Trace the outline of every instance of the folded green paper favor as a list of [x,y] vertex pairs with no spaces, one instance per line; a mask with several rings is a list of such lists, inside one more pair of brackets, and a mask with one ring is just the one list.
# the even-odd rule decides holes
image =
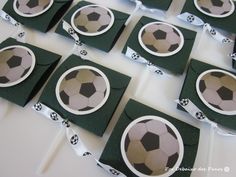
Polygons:
[[[71,55],[55,72],[49,81],[38,101],[46,105],[62,116],[62,117],[99,136],[102,136],[107,126],[127,87],[131,78],[127,76],[107,68],[97,64],[90,61],[84,60],[77,56]],[[76,114],[78,111],[70,112],[70,109],[65,109],[65,106],[59,102],[56,93],[56,87],[59,79],[65,72],[74,67],[94,67],[104,73],[108,80],[110,84],[110,93],[106,101],[100,108],[95,111],[81,115]],[[67,98],[71,104],[73,97],[82,100],[86,96],[91,98],[92,93],[91,84],[84,84],[77,89],[75,89],[75,92],[78,93],[77,91],[84,92],[83,96],[77,94],[69,98]],[[82,83],[91,76],[92,73],[84,72],[83,78],[79,79],[79,76],[76,76],[78,80]],[[61,99],[65,98],[65,93],[60,92]],[[84,108],[79,111],[89,111],[87,110],[91,108]],[[71,73],[73,75],[67,77],[70,78],[75,74]],[[81,106],[82,101],[78,104]],[[101,88],[103,86],[97,86]],[[90,98],[91,103],[92,102]]]
[[[232,14],[226,17],[221,18],[217,18],[215,17],[209,16],[203,13],[197,9],[194,3],[194,0],[186,0],[186,1],[181,13],[188,12],[202,19],[205,23],[209,23],[211,26],[225,30],[232,33],[236,33],[236,29],[235,25],[231,25],[235,22],[236,18],[236,14],[235,9],[232,13]],[[222,8],[220,7],[216,7],[217,9]],[[226,1],[224,1],[224,3],[229,3]],[[232,1],[234,3],[234,7],[236,3]],[[228,7],[227,5],[226,7]],[[222,14],[224,14],[223,12]]]
[[[91,36],[87,36],[82,34],[76,33],[79,37],[81,42],[85,44],[107,52],[109,52],[115,44],[123,30],[125,26],[124,25],[129,16],[130,15],[114,10],[111,9],[112,14],[113,12],[114,17],[114,21],[111,27],[107,31],[102,34]],[[70,24],[71,24],[71,19],[74,13],[79,9],[84,7],[88,5],[96,5],[89,2],[83,1],[81,1],[76,5],[64,16],[63,20]],[[62,22],[60,22],[56,30],[56,33],[71,38],[71,36],[63,29]],[[97,19],[96,15],[94,18]]]
[[16,85],[8,87],[0,87],[0,97],[4,98],[12,102],[21,106],[25,106],[33,97],[40,89],[53,71],[59,61],[61,57],[60,55],[53,53],[26,43],[21,43],[15,40],[16,39],[9,38],[1,43],[0,46],[1,49],[10,46],[24,46],[28,48],[34,53],[36,62],[33,70],[31,74],[24,80]]
[[[185,80],[179,97],[180,100],[186,98],[190,99],[207,117],[209,119],[213,121],[222,126],[227,127],[231,129],[236,129],[236,115],[227,115],[221,114],[215,111],[214,111],[207,106],[203,102],[200,98],[197,92],[196,87],[196,82],[200,74],[208,70],[217,69],[221,69],[219,70],[227,71],[225,70],[220,68],[200,61],[193,59],[191,59]],[[226,94],[227,101],[229,98],[227,97],[231,97],[231,91],[227,89],[222,89],[227,91],[223,91],[229,94]],[[223,93],[219,89],[223,90],[219,87],[217,92],[219,94]],[[232,88],[235,83],[234,84],[232,80],[230,81]],[[211,96],[211,98],[215,98],[219,96],[217,95],[213,95],[215,96]],[[179,105],[178,108],[179,109],[183,110]],[[218,83],[218,81],[215,82]],[[208,87],[210,86],[205,86]]]
[[17,21],[24,25],[34,29],[38,30],[42,32],[46,32],[50,30],[60,19],[66,11],[70,6],[73,1],[74,0],[54,0],[52,6],[46,11],[40,15],[33,17],[25,17],[21,16],[17,13],[15,11],[13,7],[14,0],[8,0],[5,5],[4,4],[3,10],[11,16]]
[[[139,34],[140,30],[144,28],[146,24],[153,23],[164,23],[154,19],[146,17],[142,17],[137,24],[133,30],[124,47],[122,53],[126,54],[130,48],[144,58],[149,61],[153,64],[165,69],[169,70],[175,74],[181,74],[183,73],[190,55],[195,40],[196,34],[196,32],[179,27],[177,27],[177,28],[183,36],[183,44],[181,49],[176,53],[170,56],[157,56],[150,53],[145,50],[139,41]],[[153,46],[147,45],[146,45],[149,49],[153,50]],[[161,38],[163,37],[161,32],[159,37]],[[151,40],[150,37],[147,36],[147,40]],[[173,45],[173,49],[177,48],[175,47],[177,46]],[[168,40],[174,39],[173,37],[169,37],[172,38]],[[160,49],[163,45],[160,44]],[[166,39],[166,35],[164,34],[164,35]],[[173,35],[175,34],[171,34],[169,36]],[[174,25],[173,27],[176,28]]]
[[[193,167],[198,147],[200,130],[199,129],[178,120],[159,111],[153,109],[134,100],[130,100],[127,104],[123,112],[110,137],[100,158],[101,162],[108,164],[117,169],[129,177],[136,177],[136,175],[129,170],[124,161],[121,154],[121,138],[124,131],[129,124],[133,121],[140,117],[150,115],[158,116],[165,119],[171,123],[176,127],[180,134],[182,138],[184,147],[184,155],[181,164],[179,168],[185,168],[190,169]],[[177,177],[188,177],[191,175],[191,171],[182,171],[180,170],[175,172],[172,176]]]

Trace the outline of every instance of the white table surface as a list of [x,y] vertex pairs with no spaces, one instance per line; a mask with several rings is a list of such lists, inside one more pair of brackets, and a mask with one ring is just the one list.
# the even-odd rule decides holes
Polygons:
[[[180,76],[172,76],[167,79],[161,78],[152,73],[148,73],[148,80],[142,83],[146,87],[141,87],[140,91],[136,92],[141,80],[140,76],[146,72],[145,67],[139,64],[134,63],[126,58],[121,52],[130,33],[140,17],[144,15],[185,27],[194,30],[198,32],[197,41],[201,35],[201,29],[193,27],[177,20],[175,16],[180,13],[185,0],[174,0],[165,16],[158,14],[152,14],[139,11],[135,16],[131,23],[124,30],[111,52],[107,53],[91,48],[88,49],[93,53],[94,62],[98,63],[132,77],[131,82],[120,103],[103,137],[98,137],[79,127],[76,128],[84,142],[94,154],[96,158],[99,158],[114,127],[127,102],[130,98],[134,98],[138,101],[195,126],[201,129],[199,148],[194,167],[198,170],[192,172],[192,177],[236,177],[236,160],[235,156],[236,142],[236,137],[225,137],[215,134],[215,140],[211,150],[208,151],[210,131],[210,126],[198,122],[194,120],[187,114],[176,109],[176,103],[173,102],[179,96],[186,72]],[[63,177],[67,176],[72,177],[89,177],[93,176],[108,177],[109,175],[96,165],[94,161],[90,159],[86,159],[77,157],[65,138],[46,171],[42,174],[37,174],[36,171],[42,159],[59,130],[58,126],[34,112],[31,108],[38,99],[42,89],[31,102],[24,109],[18,106],[8,102],[0,98],[0,177],[34,177],[38,176],[51,177]],[[195,58],[233,71],[231,67],[231,60],[227,55],[233,50],[233,44],[224,45],[220,44],[207,35],[205,35],[201,38],[198,48],[195,42],[190,58]],[[28,35],[27,42],[40,47],[60,54],[65,56],[73,45],[73,41],[65,38],[54,33],[55,27],[46,34],[27,28],[26,29]],[[130,13],[134,7],[134,4],[123,0],[89,0],[124,12]],[[1,20],[0,21],[0,41],[4,40],[16,31],[11,25]],[[209,166],[209,172],[203,170],[208,167],[207,162],[209,152],[212,156]],[[0,0],[0,9],[5,4],[6,0]],[[79,1],[75,0],[73,5]]]

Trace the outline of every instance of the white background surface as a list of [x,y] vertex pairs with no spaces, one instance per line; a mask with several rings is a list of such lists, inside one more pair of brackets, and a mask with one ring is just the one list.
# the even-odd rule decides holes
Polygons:
[[[126,58],[121,52],[129,35],[139,18],[144,15],[192,29],[198,32],[197,39],[190,57],[231,70],[231,60],[227,55],[232,52],[233,44],[221,45],[205,34],[201,39],[198,48],[196,44],[201,34],[201,30],[185,24],[174,17],[179,14],[185,0],[174,0],[165,16],[158,14],[151,14],[140,11],[137,13],[131,23],[125,29],[118,41],[110,53],[106,53],[90,48],[93,54],[94,62],[98,63],[132,77],[132,80],[111,121],[103,137],[98,137],[81,128],[76,127],[76,129],[85,143],[98,159],[123,109],[129,98],[135,98],[136,100],[193,125],[200,128],[201,132],[199,148],[194,167],[199,168],[207,168],[210,130],[209,126],[198,122],[194,120],[187,114],[176,109],[176,105],[173,101],[179,96],[186,72],[180,76],[171,76],[170,78],[164,79],[146,71],[144,66],[134,63]],[[95,176],[104,177],[110,176],[97,166],[95,162],[89,159],[77,157],[67,141],[65,139],[45,172],[39,175],[36,172],[41,160],[47,151],[51,142],[59,131],[60,127],[34,112],[31,108],[35,101],[36,103],[41,92],[24,108],[19,107],[0,98],[0,177],[32,177],[36,176],[53,177],[76,177],[80,176],[87,177]],[[215,140],[210,153],[212,157],[210,161],[209,167],[215,168],[224,172],[215,172],[211,170],[208,172],[200,170],[194,171],[191,176],[194,177],[232,177],[236,176],[236,160],[235,156],[236,142],[236,137],[225,137],[215,134]],[[46,34],[44,34],[27,28],[26,30],[28,35],[27,42],[37,46],[63,55],[67,55],[73,45],[73,41],[65,38],[54,33],[55,27]],[[134,7],[134,4],[123,0],[89,0],[124,12],[130,13]],[[0,41],[4,40],[15,32],[15,29],[9,24],[0,19]],[[145,73],[148,74],[148,78],[144,83],[140,76]],[[5,4],[6,0],[0,0],[0,9]],[[136,93],[139,84],[144,86]],[[79,1],[75,0],[73,5]]]

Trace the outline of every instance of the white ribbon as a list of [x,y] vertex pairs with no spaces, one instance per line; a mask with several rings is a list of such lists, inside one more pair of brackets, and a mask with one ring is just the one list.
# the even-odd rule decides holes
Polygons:
[[164,13],[160,10],[156,9],[151,9],[143,5],[141,1],[139,0],[130,0],[136,4],[136,6],[132,13],[130,15],[125,24],[126,27],[130,22],[136,12],[140,9],[146,12],[154,13],[156,12],[161,13],[159,12]]
[[200,122],[205,122],[209,124],[215,129],[218,134],[225,136],[232,136],[230,137],[236,136],[236,134],[231,131],[224,128],[220,128],[217,123],[214,122],[207,118],[205,114],[189,99],[187,98],[185,98],[180,100],[178,99],[174,101],[176,102],[188,112],[191,116],[197,120],[202,121]]
[[139,8],[144,11],[147,12],[153,13],[158,12],[158,13],[163,11],[160,11],[162,10],[151,8],[149,8],[142,4],[142,2],[138,0],[130,0],[136,3],[137,4],[139,4],[140,2]]
[[234,42],[233,40],[226,37],[219,32],[213,28],[212,28],[210,24],[204,22],[203,20],[196,16],[190,13],[186,12],[184,13],[177,16],[177,17],[182,20],[195,26],[202,26],[204,31],[207,30],[212,37],[216,40],[222,43],[229,43]]
[[79,37],[71,25],[65,21],[63,21],[63,28],[75,41],[75,43],[71,52],[71,53],[81,57],[82,59],[87,60],[91,60],[91,56],[90,58],[88,51],[84,48],[84,44],[80,41]]
[[17,27],[17,31],[14,37],[16,40],[21,42],[25,43],[26,39],[26,34],[23,28],[23,26],[12,17],[8,14],[2,10],[0,10],[0,17],[6,21],[10,22],[13,25]]
[[4,99],[0,97],[0,105],[1,109],[0,114],[0,120],[1,120],[6,116],[9,111],[11,104],[10,106],[10,102],[9,102]]
[[125,54],[125,56],[126,56],[133,61],[146,65],[150,71],[156,73],[158,75],[165,76],[169,75],[168,74],[164,72],[159,68],[155,65],[150,62],[144,58],[139,54],[135,51],[129,47],[128,46]]
[[125,24],[126,27],[128,25],[135,14],[141,7],[142,6],[142,2],[137,0],[133,2],[137,3],[136,4],[136,6],[132,13],[130,15]]
[[66,136],[68,141],[72,148],[76,153],[79,157],[91,156],[96,161],[98,165],[111,175],[113,176],[122,177],[126,177],[124,174],[108,165],[105,164],[94,158],[92,154],[86,147],[82,141],[78,133],[76,133],[76,131],[71,128],[71,123],[67,120],[63,119],[59,114],[47,106],[41,103],[36,103],[33,107],[34,110],[45,117],[53,121],[66,129]]
[[231,53],[233,54],[229,54],[229,55],[232,59],[236,61],[236,53]]

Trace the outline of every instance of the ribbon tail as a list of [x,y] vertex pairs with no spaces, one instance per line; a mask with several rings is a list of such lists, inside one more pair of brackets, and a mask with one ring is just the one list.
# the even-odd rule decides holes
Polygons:
[[92,57],[91,57],[89,52],[88,51],[84,46],[84,44],[78,45],[74,44],[77,46],[75,46],[75,50],[73,51],[73,55],[74,54],[81,57],[82,59],[87,60],[92,60]]
[[80,41],[79,40],[79,36],[78,36],[73,28],[70,24],[63,20],[62,26],[65,31],[75,40],[75,42],[79,43]]
[[99,166],[111,175],[113,176],[120,177],[126,177],[126,175],[125,175],[121,172],[108,165],[105,164],[95,159],[95,160]]
[[191,100],[187,98],[185,98],[180,100],[178,99],[174,101],[177,103],[183,108],[195,119],[201,121],[205,121],[205,123],[208,119],[209,120],[205,115]]
[[2,10],[0,10],[0,17],[6,21],[10,22],[13,25],[17,27],[17,29],[16,33],[13,37],[18,41],[25,43],[26,39],[26,31],[25,33],[24,29],[20,23],[18,22],[12,17],[8,14]]
[[6,21],[10,22],[11,24],[17,26],[19,23],[12,17],[4,11],[2,10],[0,10],[0,17]]
[[186,12],[184,13],[183,13],[177,16],[177,18],[183,21],[193,25],[196,26],[203,26],[204,24],[203,20],[196,16],[190,13]]
[[236,61],[236,53],[231,53],[233,54],[229,54],[229,55],[232,59]]
[[141,3],[140,9],[146,12],[155,13],[159,13],[159,15],[165,16],[165,13],[161,10],[157,9],[149,8],[142,4]]
[[17,31],[14,38],[18,41],[24,43],[26,42],[26,33],[23,26],[20,24],[19,23],[17,30]]
[[219,135],[231,137],[235,137],[236,136],[236,132],[233,130],[228,129],[219,125],[217,125],[216,130],[216,131]]
[[226,43],[230,43],[234,42],[234,41],[226,37],[216,30],[212,28],[210,24],[206,23],[204,26],[204,28],[206,28],[210,35],[216,40],[220,42],[225,44]]
[[91,153],[86,147],[83,143],[79,136],[72,128],[69,127],[66,129],[66,133],[67,139],[71,146],[78,156],[82,157],[84,156],[91,155]]

